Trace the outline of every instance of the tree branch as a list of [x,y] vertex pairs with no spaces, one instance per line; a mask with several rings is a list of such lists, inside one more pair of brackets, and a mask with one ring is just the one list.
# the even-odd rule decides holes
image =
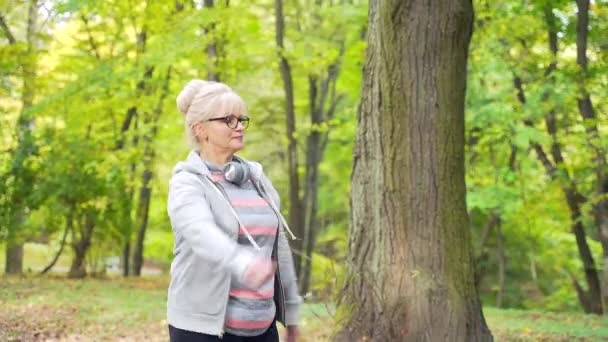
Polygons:
[[7,24],[3,15],[1,13],[0,15],[0,25],[5,33],[6,36],[8,40],[11,45],[16,44],[16,40],[10,29]]
[[92,33],[88,24],[88,20],[84,14],[81,14],[81,20],[83,21],[88,37],[89,44],[90,44],[93,51],[97,60],[101,60],[97,45],[92,35]]

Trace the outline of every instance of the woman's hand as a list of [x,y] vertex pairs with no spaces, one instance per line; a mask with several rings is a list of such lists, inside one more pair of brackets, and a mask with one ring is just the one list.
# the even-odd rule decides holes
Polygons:
[[254,257],[247,267],[243,276],[244,281],[246,285],[250,288],[254,289],[258,288],[274,276],[277,266],[275,261],[272,261],[268,258]]
[[295,342],[297,338],[299,335],[299,331],[298,326],[294,325],[289,325],[291,326],[287,326],[286,341],[289,342]]

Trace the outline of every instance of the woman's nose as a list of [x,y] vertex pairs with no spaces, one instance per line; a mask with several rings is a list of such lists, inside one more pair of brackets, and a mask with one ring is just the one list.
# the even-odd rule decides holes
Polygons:
[[237,125],[235,129],[237,131],[242,131],[244,130],[244,126],[243,122],[239,121],[237,121]]

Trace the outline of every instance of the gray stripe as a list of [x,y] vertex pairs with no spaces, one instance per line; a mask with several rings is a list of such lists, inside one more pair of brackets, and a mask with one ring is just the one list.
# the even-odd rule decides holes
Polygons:
[[272,298],[260,300],[260,299],[255,300],[251,299],[239,299],[231,297],[229,301],[228,316],[234,318],[238,317],[239,320],[261,320],[272,319],[274,316],[274,302]]

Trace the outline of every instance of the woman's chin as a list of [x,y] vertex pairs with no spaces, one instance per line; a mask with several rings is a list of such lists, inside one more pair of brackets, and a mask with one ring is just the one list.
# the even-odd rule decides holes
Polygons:
[[244,143],[242,142],[232,142],[230,146],[231,148],[235,153],[243,149],[244,147]]

